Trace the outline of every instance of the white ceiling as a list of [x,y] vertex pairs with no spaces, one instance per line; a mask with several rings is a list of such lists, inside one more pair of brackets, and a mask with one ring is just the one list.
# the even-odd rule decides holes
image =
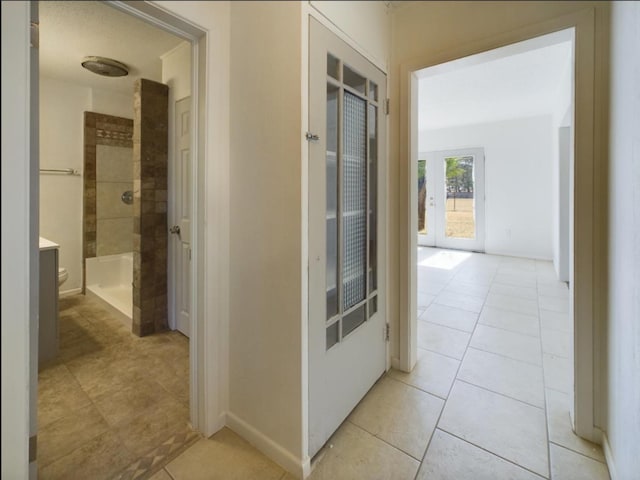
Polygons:
[[559,96],[564,90],[563,83],[570,82],[572,50],[570,31],[506,47],[427,69],[417,73],[419,80],[419,130],[425,130],[484,123],[553,113],[558,104]]
[[[132,93],[134,80],[141,77],[161,82],[161,63],[160,56],[174,48],[184,40],[148,24],[101,2],[93,1],[40,1],[39,5],[40,25],[40,74],[45,76],[88,86],[125,93]],[[101,56],[111,58],[121,62],[129,67],[130,73],[127,77],[107,78],[90,72],[81,67],[81,60],[86,56]]]

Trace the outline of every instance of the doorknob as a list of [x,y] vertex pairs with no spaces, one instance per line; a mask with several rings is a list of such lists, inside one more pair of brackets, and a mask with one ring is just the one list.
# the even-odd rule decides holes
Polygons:
[[178,234],[176,235],[180,236],[180,228],[178,225],[174,225],[169,229],[169,233],[174,234]]

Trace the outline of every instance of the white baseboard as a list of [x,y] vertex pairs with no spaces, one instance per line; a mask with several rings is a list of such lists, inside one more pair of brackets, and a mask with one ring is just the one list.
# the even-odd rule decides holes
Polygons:
[[75,288],[71,289],[62,291],[59,292],[59,297],[65,297],[74,295],[79,294],[82,292],[82,288]]
[[283,447],[275,442],[270,438],[233,414],[228,411],[226,417],[228,427],[242,437],[268,457],[293,475],[300,479],[306,478],[310,472],[310,458],[300,459]]
[[616,471],[613,453],[610,446],[606,433],[603,432],[602,437],[602,443],[603,449],[611,480],[619,480]]

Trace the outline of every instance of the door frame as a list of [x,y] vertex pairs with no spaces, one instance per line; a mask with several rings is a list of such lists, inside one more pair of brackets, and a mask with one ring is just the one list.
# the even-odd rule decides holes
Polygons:
[[[114,1],[106,3],[123,12],[188,41],[191,45],[191,136],[190,143],[192,163],[191,176],[191,190],[192,219],[190,231],[192,255],[190,312],[192,312],[190,329],[191,335],[189,343],[190,401],[190,420],[194,428],[208,435],[212,428],[212,421],[206,417],[211,413],[207,407],[211,401],[209,396],[217,389],[207,388],[207,384],[203,380],[209,367],[203,345],[216,343],[213,338],[206,338],[208,333],[205,329],[203,301],[204,295],[204,260],[206,256],[204,241],[204,208],[202,192],[205,167],[205,132],[206,114],[205,110],[206,86],[204,74],[207,68],[205,55],[208,32],[158,7],[144,2]],[[175,203],[173,198],[169,198],[170,209]],[[167,283],[175,289],[175,282],[171,280]]]
[[423,55],[400,65],[399,91],[400,135],[399,147],[401,170],[400,184],[407,189],[400,199],[400,205],[407,213],[401,218],[400,241],[401,248],[400,281],[401,285],[399,331],[400,354],[397,367],[409,372],[416,363],[417,347],[417,304],[415,292],[417,288],[416,256],[417,246],[417,152],[417,71],[429,67],[566,29],[574,29],[574,130],[573,209],[571,243],[573,251],[571,260],[570,313],[574,321],[574,393],[570,405],[575,431],[579,436],[597,443],[601,442],[602,432],[598,426],[601,417],[600,350],[596,342],[603,319],[602,279],[596,274],[604,272],[605,263],[597,248],[601,240],[597,235],[605,226],[605,219],[596,206],[606,193],[606,185],[596,178],[593,171],[601,169],[604,158],[595,159],[596,147],[602,148],[601,134],[596,135],[596,103],[595,62],[596,54],[595,7],[580,11],[460,46],[450,50]]

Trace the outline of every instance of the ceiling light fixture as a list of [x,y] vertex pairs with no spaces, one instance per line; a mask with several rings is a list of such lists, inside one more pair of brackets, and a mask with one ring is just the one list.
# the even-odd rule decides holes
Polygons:
[[84,68],[99,75],[110,77],[119,77],[128,75],[129,71],[128,67],[122,63],[112,59],[98,56],[89,56],[84,58],[81,64]]

